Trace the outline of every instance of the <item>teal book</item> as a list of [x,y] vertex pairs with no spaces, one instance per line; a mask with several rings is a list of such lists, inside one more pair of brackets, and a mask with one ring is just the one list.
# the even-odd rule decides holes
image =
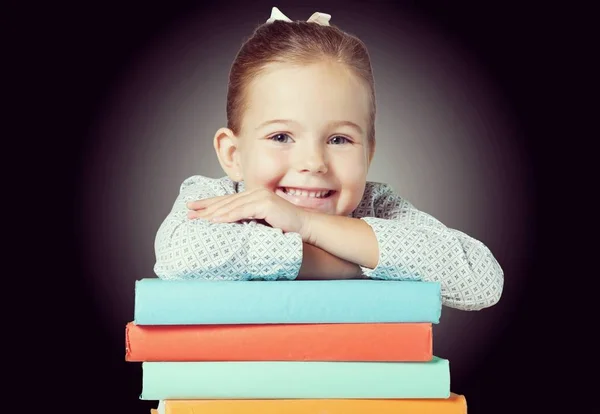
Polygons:
[[276,362],[142,362],[142,400],[193,399],[357,399],[450,398],[450,373],[448,360],[434,356],[431,361],[423,362],[306,362],[302,361]]
[[350,280],[228,281],[184,280],[166,280],[155,278],[136,280],[135,290],[134,321],[137,325],[251,324],[337,323],[439,323],[442,307],[441,288],[438,282],[373,280],[358,279]]

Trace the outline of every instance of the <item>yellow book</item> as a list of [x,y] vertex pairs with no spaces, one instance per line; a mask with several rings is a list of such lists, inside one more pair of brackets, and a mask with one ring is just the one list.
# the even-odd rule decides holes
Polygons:
[[[230,400],[164,400],[165,414],[246,414],[250,413],[271,414],[361,414],[369,413],[390,414],[467,414],[466,397],[451,392],[449,399],[312,399]],[[159,414],[157,410],[152,410],[151,414]]]

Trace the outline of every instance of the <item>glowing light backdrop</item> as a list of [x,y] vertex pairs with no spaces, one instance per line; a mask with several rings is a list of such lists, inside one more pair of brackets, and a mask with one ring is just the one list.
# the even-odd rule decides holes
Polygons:
[[[489,245],[505,271],[505,290],[499,305],[481,312],[466,312],[443,308],[441,323],[434,328],[434,352],[451,361],[453,382],[463,380],[485,358],[485,354],[518,308],[521,283],[527,277],[524,268],[532,243],[528,222],[532,209],[532,182],[518,124],[499,86],[468,50],[446,38],[447,34],[415,16],[385,9],[374,11],[347,4],[342,8],[280,8],[292,19],[307,19],[315,10],[333,14],[331,23],[361,38],[370,50],[375,77],[378,108],[377,121],[377,150],[368,179],[387,182],[420,209],[432,214],[448,226],[465,232]],[[91,132],[82,174],[86,239],[87,282],[93,291],[106,333],[114,338],[115,346],[122,347],[125,323],[133,318],[134,280],[154,276],[154,234],[172,206],[182,180],[192,175],[223,176],[211,143],[215,131],[226,123],[225,105],[228,71],[243,39],[250,35],[255,26],[268,18],[271,6],[237,6],[238,12],[221,19],[224,10],[187,15],[149,41],[144,49],[131,54],[131,61],[111,90]]]

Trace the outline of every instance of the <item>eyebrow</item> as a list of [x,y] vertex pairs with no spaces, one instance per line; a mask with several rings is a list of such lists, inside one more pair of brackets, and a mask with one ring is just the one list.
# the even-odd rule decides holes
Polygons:
[[[328,127],[336,127],[347,126],[356,129],[360,134],[364,133],[361,127],[355,123],[348,121],[333,121],[328,124]],[[298,122],[292,120],[280,119],[273,119],[275,120],[270,120],[263,123],[258,126],[255,130],[258,130],[272,124],[294,124],[298,125]]]

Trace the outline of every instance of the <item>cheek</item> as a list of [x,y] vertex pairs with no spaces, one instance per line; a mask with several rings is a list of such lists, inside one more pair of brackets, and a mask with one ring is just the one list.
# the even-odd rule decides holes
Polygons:
[[362,187],[365,181],[366,181],[367,169],[361,166],[353,166],[352,168],[348,168],[348,172],[345,180],[350,186],[355,187]]
[[363,155],[358,153],[351,156],[338,157],[335,163],[335,169],[336,175],[341,184],[349,189],[356,188],[362,188],[366,179],[368,168]]
[[255,186],[265,187],[269,188],[277,185],[286,170],[286,156],[279,151],[270,151],[264,149],[248,157],[244,165],[245,175],[247,181]]
[[337,177],[343,189],[343,193],[340,200],[343,205],[339,206],[344,210],[339,213],[346,215],[352,212],[358,205],[364,193],[368,168],[363,156],[357,154],[353,157],[349,157],[345,159],[337,165],[336,172]]

